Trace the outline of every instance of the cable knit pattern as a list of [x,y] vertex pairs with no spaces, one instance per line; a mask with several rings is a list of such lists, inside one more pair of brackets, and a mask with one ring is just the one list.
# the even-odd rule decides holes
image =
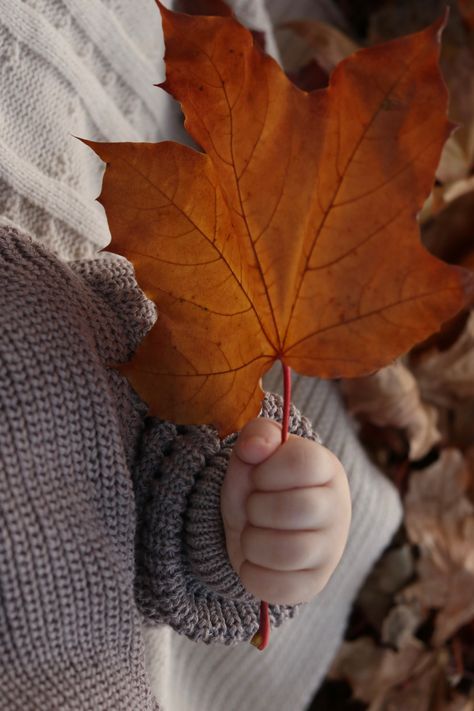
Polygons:
[[100,191],[102,164],[92,152],[73,136],[80,136],[95,140],[158,140],[180,135],[175,107],[167,94],[153,86],[163,79],[163,43],[159,14],[153,0],[137,0],[132,5],[124,0],[90,0],[86,9],[82,0],[0,0],[0,79],[2,87],[2,101],[0,105],[0,213],[13,224],[34,235],[62,258],[73,259],[92,255],[111,240],[102,207],[93,200]]

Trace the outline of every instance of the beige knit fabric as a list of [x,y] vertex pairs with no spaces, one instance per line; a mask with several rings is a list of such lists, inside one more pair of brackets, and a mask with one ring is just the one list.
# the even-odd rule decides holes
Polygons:
[[[98,140],[150,141],[182,135],[176,109],[165,93],[152,86],[163,79],[162,40],[158,11],[153,0],[0,0],[0,75],[2,98],[0,105],[0,215],[3,222],[14,223],[66,260],[92,255],[111,238],[102,209],[93,199],[99,194],[102,166],[96,157],[72,135]],[[272,633],[271,645],[263,654],[246,644],[231,648],[197,644],[163,626],[145,629],[148,671],[153,689],[164,711],[268,711],[299,711],[309,702],[339,644],[351,604],[359,586],[400,523],[401,509],[395,489],[369,462],[358,444],[333,383],[297,378],[293,397],[314,423],[326,443],[341,459],[349,475],[353,500],[353,520],[349,543],[340,565],[326,589],[293,620]],[[233,0],[240,17],[256,28],[269,29],[268,9],[261,0]],[[290,6],[294,17],[298,3],[284,0],[268,0],[271,13],[280,20]],[[269,50],[277,54],[271,34],[267,33]]]

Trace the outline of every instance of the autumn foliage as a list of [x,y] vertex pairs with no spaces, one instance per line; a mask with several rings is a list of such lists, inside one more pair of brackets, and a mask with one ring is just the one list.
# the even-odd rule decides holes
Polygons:
[[256,47],[251,34],[232,17],[199,17],[173,13],[160,6],[165,37],[167,78],[162,87],[181,103],[186,129],[202,150],[172,143],[88,143],[107,165],[101,195],[112,235],[111,249],[133,261],[139,284],[158,307],[159,319],[124,372],[156,415],[184,423],[213,423],[223,435],[239,428],[259,411],[262,395],[259,380],[276,359],[303,374],[332,378],[363,375],[382,367],[434,331],[461,308],[472,283],[467,272],[437,260],[420,243],[417,215],[432,187],[443,144],[452,129],[446,118],[447,92],[438,68],[440,21],[418,33],[358,52],[341,62],[332,73],[329,88],[307,93],[297,88],[273,60]]

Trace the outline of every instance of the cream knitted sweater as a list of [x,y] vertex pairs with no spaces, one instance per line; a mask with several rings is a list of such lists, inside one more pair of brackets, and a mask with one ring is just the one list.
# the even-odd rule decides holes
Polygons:
[[[39,522],[36,536],[17,548],[25,527],[7,528],[5,516],[15,519],[15,496],[0,525],[6,541],[0,547],[0,562],[18,575],[13,584],[22,603],[5,617],[6,575],[0,577],[0,639],[11,641],[0,649],[0,677],[11,681],[0,689],[0,709],[152,709],[148,686],[164,711],[303,710],[321,681],[341,639],[351,604],[360,584],[398,526],[402,514],[398,497],[390,483],[370,464],[357,441],[333,383],[297,378],[293,397],[325,442],[343,462],[349,477],[353,501],[353,519],[348,547],[329,585],[312,603],[300,607],[297,616],[273,631],[269,648],[262,654],[243,641],[236,646],[197,644],[192,638],[229,642],[229,618],[219,624],[210,602],[199,609],[199,635],[187,616],[190,607],[157,611],[153,600],[171,598],[176,591],[159,589],[172,560],[158,562],[144,581],[142,564],[147,546],[153,550],[158,507],[142,488],[156,456],[152,426],[139,445],[134,439],[143,419],[130,416],[130,391],[117,386],[116,421],[110,429],[110,441],[95,439],[95,449],[84,453],[86,465],[96,471],[86,498],[106,524],[113,508],[114,528],[96,540],[105,557],[90,551],[98,565],[87,566],[89,578],[85,581],[69,549],[52,533],[40,538],[50,520],[46,480],[41,480],[41,505],[34,507]],[[161,29],[154,0],[0,0],[0,222],[16,226],[67,262],[92,258],[110,239],[103,210],[94,200],[100,190],[102,165],[73,135],[99,140],[155,140],[180,137],[180,123],[171,100],[152,85],[163,79]],[[128,355],[153,318],[142,296],[123,279],[123,260],[106,255],[98,261],[74,263],[74,273],[100,294],[105,289],[109,306],[91,290],[91,308],[100,323],[104,307],[128,315],[113,335]],[[8,400],[0,436],[0,453],[13,452],[19,467],[9,469],[9,477],[29,472],[24,409],[33,397],[38,372],[28,378],[20,368],[25,401]],[[211,578],[190,553],[188,563],[211,596],[222,595],[236,606],[244,593],[234,579],[228,590],[215,592],[215,570],[229,570],[222,543],[218,509],[205,500],[212,519]],[[109,629],[96,645],[97,663],[84,667],[80,645],[65,671],[61,648],[51,650],[46,632],[52,625],[60,634],[88,634],[82,620],[96,620],[96,628]],[[147,538],[137,536],[135,595],[143,615],[143,629],[133,599],[133,581],[126,576],[113,587],[104,560],[130,560],[137,514],[138,528]],[[239,1],[232,4],[249,25],[267,31],[268,50],[276,52],[264,3]],[[110,386],[104,378],[88,391],[98,417],[108,417],[102,405],[110,399]],[[189,552],[200,535],[193,528],[193,504],[183,500],[188,529],[177,530]],[[87,418],[70,420],[68,427],[82,446],[95,434]],[[44,421],[39,440],[53,455],[60,430]],[[77,609],[73,616],[56,606],[72,592]],[[32,593],[43,575],[53,596],[40,598]],[[252,615],[240,625],[247,640],[257,623]],[[107,581],[107,605],[90,595]],[[19,490],[1,468],[0,481],[8,492]],[[270,10],[281,17],[289,3],[273,2]],[[68,461],[56,458],[57,476],[67,473]],[[81,688],[64,690],[67,679],[82,678]],[[27,567],[40,549],[43,568]],[[219,490],[207,483],[202,495],[213,493],[215,503]],[[125,452],[119,464],[113,459],[118,445]],[[280,621],[292,611],[275,611],[274,621]],[[18,399],[17,380],[6,380]],[[119,470],[121,486],[119,497],[114,483]],[[277,388],[277,378],[271,376],[266,387]],[[37,315],[34,299],[24,305]],[[63,568],[60,578],[51,578],[58,565]],[[74,677],[73,669],[86,669],[82,677]],[[103,659],[114,660],[104,674]],[[59,386],[49,379],[50,395]],[[53,659],[45,676],[44,659]],[[14,645],[15,666],[8,666]],[[57,421],[73,415],[65,409]],[[259,601],[247,602],[255,612]],[[10,280],[8,263],[3,278]],[[131,486],[133,473],[136,487],[134,496]],[[32,569],[37,579],[27,579]]]

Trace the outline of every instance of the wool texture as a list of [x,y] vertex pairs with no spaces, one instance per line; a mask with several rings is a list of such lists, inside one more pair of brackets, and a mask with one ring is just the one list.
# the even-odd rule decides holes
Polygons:
[[[86,5],[80,0],[0,0],[0,226],[0,604],[0,711],[145,711],[158,708],[164,711],[303,711],[321,682],[340,644],[354,597],[378,556],[390,541],[401,520],[401,505],[395,488],[370,462],[358,441],[335,384],[297,376],[293,380],[294,403],[308,419],[292,409],[291,430],[312,439],[317,437],[340,458],[348,475],[354,510],[347,549],[326,588],[311,603],[294,607],[271,606],[272,635],[269,647],[262,654],[247,642],[257,627],[259,602],[244,589],[228,560],[219,509],[220,489],[234,439],[219,440],[212,428],[182,427],[146,416],[146,407],[124,378],[106,364],[127,362],[158,315],[137,286],[132,267],[123,257],[97,252],[111,240],[103,209],[96,201],[104,165],[76,136],[98,141],[186,140],[176,104],[154,85],[164,80],[163,44],[159,13],[153,0],[91,0]],[[232,5],[242,21],[265,34],[267,50],[279,59],[269,17],[279,21],[308,9],[311,2],[233,0]],[[261,415],[281,419],[281,398],[268,394]],[[337,18],[338,12],[330,0],[323,0],[319,19]],[[281,392],[281,378],[276,370],[265,381],[266,390]]]

